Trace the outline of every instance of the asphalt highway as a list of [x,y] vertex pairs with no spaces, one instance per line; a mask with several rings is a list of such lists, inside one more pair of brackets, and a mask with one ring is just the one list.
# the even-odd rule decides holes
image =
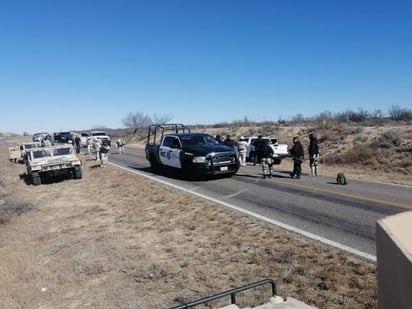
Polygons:
[[275,168],[275,176],[271,179],[263,179],[261,167],[249,165],[241,168],[237,174],[232,177],[219,178],[200,181],[184,181],[174,170],[167,170],[155,175],[150,169],[149,162],[145,159],[143,148],[129,147],[125,146],[125,154],[119,154],[113,146],[109,158],[109,162],[117,166],[173,186],[199,196],[213,201],[223,206],[234,209],[312,239],[341,249],[368,260],[376,261],[375,229],[377,220],[385,217],[412,209],[412,188],[408,186],[397,185],[350,179],[348,185],[336,185],[336,175],[319,175],[315,177],[303,174],[301,179],[290,179],[288,170],[282,169],[282,165]]

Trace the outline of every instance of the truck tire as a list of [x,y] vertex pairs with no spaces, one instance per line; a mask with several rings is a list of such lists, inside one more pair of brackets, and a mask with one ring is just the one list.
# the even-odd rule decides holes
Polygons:
[[151,155],[150,158],[150,166],[153,172],[157,173],[159,170],[159,164],[155,156],[153,155]]
[[33,172],[31,176],[33,185],[40,185],[41,183],[41,178],[39,173],[37,172]]
[[80,166],[75,166],[74,169],[74,179],[81,179],[82,177],[82,170]]
[[183,165],[183,170],[182,168],[183,174],[183,178],[186,180],[192,180],[194,177],[194,173],[192,164],[189,162],[185,162]]

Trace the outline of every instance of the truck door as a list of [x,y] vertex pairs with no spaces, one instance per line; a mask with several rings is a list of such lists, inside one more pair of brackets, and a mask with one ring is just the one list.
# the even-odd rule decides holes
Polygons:
[[181,168],[180,155],[181,151],[181,144],[179,138],[175,136],[165,136],[165,137],[159,149],[159,154],[160,160],[163,165],[169,166],[177,168]]

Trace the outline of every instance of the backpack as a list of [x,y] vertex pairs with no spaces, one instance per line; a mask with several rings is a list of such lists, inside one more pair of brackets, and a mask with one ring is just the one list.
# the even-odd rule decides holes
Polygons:
[[343,185],[347,185],[347,181],[345,176],[344,173],[341,172],[337,174],[337,179],[336,177],[337,184]]

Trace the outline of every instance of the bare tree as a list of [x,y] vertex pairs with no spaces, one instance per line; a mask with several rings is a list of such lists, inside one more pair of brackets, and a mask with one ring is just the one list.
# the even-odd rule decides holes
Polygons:
[[389,110],[389,114],[391,119],[397,121],[401,120],[408,121],[412,119],[412,111],[411,109],[401,108],[401,107],[397,105],[393,105]]
[[170,115],[160,115],[154,114],[152,118],[151,124],[164,124],[169,122],[173,119],[173,115],[169,114]]
[[155,114],[151,117],[145,114],[140,112],[132,113],[130,112],[122,121],[122,123],[126,128],[131,129],[135,132],[139,129],[144,128],[151,124],[164,124],[170,121],[173,117],[171,114],[167,115],[159,115]]
[[122,121],[123,125],[127,128],[134,129],[151,124],[152,121],[151,121],[150,117],[140,112],[134,113],[130,112]]

